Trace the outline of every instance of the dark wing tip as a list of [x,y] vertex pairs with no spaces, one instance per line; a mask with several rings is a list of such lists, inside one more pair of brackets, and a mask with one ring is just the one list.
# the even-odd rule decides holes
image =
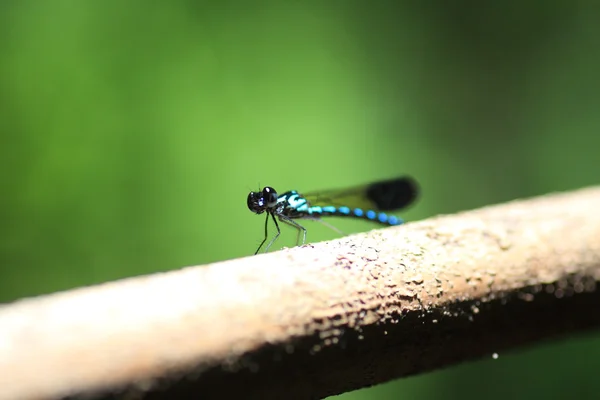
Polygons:
[[419,187],[416,181],[411,177],[406,176],[398,178],[374,183],[367,188],[367,198],[374,203],[379,210],[388,211],[404,208],[411,204],[417,199],[419,192]]

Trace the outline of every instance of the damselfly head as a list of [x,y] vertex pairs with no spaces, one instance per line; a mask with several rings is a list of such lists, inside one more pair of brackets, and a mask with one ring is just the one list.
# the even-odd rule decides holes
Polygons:
[[276,204],[278,199],[278,195],[276,191],[271,187],[266,187],[260,192],[250,192],[248,196],[247,203],[249,209],[253,212],[259,214],[263,213],[266,209],[274,207]]

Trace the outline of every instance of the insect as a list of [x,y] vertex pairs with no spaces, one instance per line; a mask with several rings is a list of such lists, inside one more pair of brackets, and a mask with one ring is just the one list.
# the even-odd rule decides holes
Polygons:
[[254,254],[258,253],[268,238],[268,230],[269,216],[274,221],[277,232],[264,249],[266,253],[280,235],[278,220],[292,226],[298,230],[297,245],[302,232],[302,245],[306,242],[306,229],[295,220],[300,219],[309,219],[318,220],[322,216],[342,216],[367,219],[385,225],[399,225],[403,223],[403,219],[387,214],[383,211],[397,210],[408,206],[418,197],[418,184],[411,178],[406,176],[393,179],[343,189],[323,191],[303,195],[294,190],[288,191],[279,195],[274,188],[268,186],[257,192],[250,192],[247,199],[248,209],[257,214],[267,213],[265,221],[265,237]]

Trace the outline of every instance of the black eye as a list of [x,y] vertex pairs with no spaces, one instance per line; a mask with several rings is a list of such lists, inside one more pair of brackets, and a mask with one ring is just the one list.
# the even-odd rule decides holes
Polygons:
[[265,187],[262,192],[262,198],[263,196],[264,205],[267,207],[274,207],[276,204],[278,199],[278,195],[276,191],[271,187]]
[[249,209],[253,212],[258,213],[264,212],[264,208],[260,207],[259,204],[259,200],[261,196],[262,198],[262,193],[252,192],[250,192],[247,199],[247,205]]
[[276,206],[278,198],[277,192],[271,187],[266,187],[260,192],[250,192],[247,199],[247,205],[250,210],[255,213],[260,214],[269,208]]

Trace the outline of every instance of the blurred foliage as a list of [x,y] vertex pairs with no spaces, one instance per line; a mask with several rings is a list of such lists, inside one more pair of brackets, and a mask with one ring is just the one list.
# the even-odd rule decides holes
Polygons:
[[[421,2],[298,1],[214,2],[175,0],[169,2],[117,1],[5,1],[0,4],[0,183],[0,302],[135,275],[253,254],[262,237],[263,219],[246,210],[246,193],[266,184],[281,189],[315,190],[350,185],[408,173],[420,180],[423,192],[420,204],[401,216],[411,220],[559,190],[573,189],[599,183],[600,115],[600,27],[595,1]],[[346,399],[526,398],[597,398],[600,348],[599,338],[576,338],[556,343],[346,394]],[[309,241],[332,239],[338,234],[309,221]],[[364,221],[333,221],[347,233],[375,228]],[[293,245],[296,235],[285,229],[277,246]]]

